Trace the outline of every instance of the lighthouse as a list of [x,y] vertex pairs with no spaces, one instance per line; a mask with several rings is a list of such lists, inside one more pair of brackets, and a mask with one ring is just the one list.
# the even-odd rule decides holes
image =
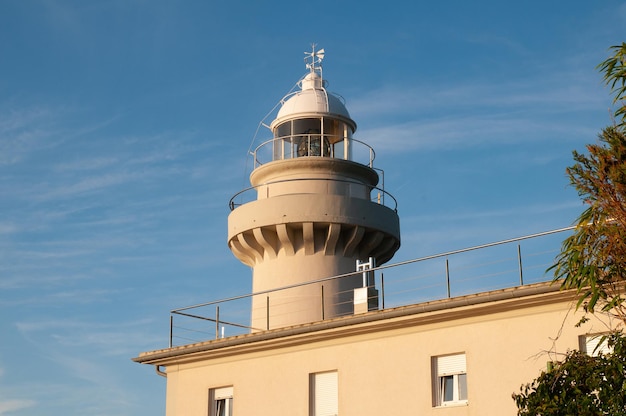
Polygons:
[[253,151],[254,166],[250,176],[251,187],[246,191],[255,193],[252,201],[239,204],[231,201],[231,212],[228,218],[228,246],[238,259],[252,268],[252,291],[251,327],[256,331],[302,324],[377,309],[377,291],[373,277],[367,270],[390,260],[400,245],[399,219],[394,199],[379,185],[381,177],[374,165],[374,148],[354,137],[357,125],[350,115],[342,98],[329,92],[322,71],[323,49],[316,50],[314,45],[312,52],[305,53],[307,74],[298,82],[298,88],[283,98],[275,118],[268,126],[272,136]]
[[[384,191],[384,174],[374,163],[374,150],[354,134],[357,126],[340,96],[330,93],[322,72],[323,50],[307,52],[307,71],[265,124],[271,133],[251,152],[254,162],[249,185],[231,199],[227,242],[234,255],[252,269],[253,293],[171,311],[169,347],[141,353],[134,361],[152,365],[167,381],[166,415],[240,415],[365,415],[394,414],[453,415],[514,414],[514,406],[509,393],[541,371],[542,360],[527,360],[539,351],[554,351],[554,330],[558,330],[561,350],[587,349],[611,326],[611,315],[597,314],[580,326],[584,311],[571,311],[573,292],[561,290],[540,274],[530,278],[534,283],[517,285],[517,276],[512,276],[516,286],[457,296],[416,303],[398,303],[392,308],[378,307],[378,296],[386,298],[379,266],[391,259],[401,244],[395,199]],[[405,261],[394,266],[445,260],[446,270],[449,256],[511,243],[570,229],[563,229]],[[220,319],[220,306],[227,317],[243,309],[240,300],[252,298],[250,324],[240,324],[247,317]],[[203,340],[176,336],[173,332],[206,334],[208,322],[215,323],[215,338]],[[485,252],[475,255],[489,279],[477,285],[493,284],[494,261],[484,262]],[[219,335],[219,327],[252,327],[248,334]],[[200,324],[194,329],[173,322],[175,316]],[[424,288],[423,274],[414,268],[419,281],[414,289]],[[506,261],[497,277],[512,275]],[[215,318],[202,312],[215,305]],[[174,346],[173,336],[190,342]],[[459,282],[468,280],[459,268]],[[444,275],[449,289],[450,275]],[[482,277],[472,271],[473,279]]]

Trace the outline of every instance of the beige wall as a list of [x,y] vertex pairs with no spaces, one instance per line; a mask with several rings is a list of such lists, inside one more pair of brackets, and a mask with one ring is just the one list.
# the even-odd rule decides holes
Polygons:
[[[578,347],[578,335],[607,331],[607,326],[595,318],[578,329],[574,325],[581,315],[572,311],[570,302],[559,291],[422,313],[410,313],[387,319],[369,320],[364,318],[390,312],[384,311],[362,315],[361,321],[336,319],[335,326],[322,323],[312,324],[309,333],[303,325],[296,334],[289,330],[271,331],[272,337],[244,336],[235,341],[227,339],[210,342],[212,350],[202,352],[202,344],[143,354],[137,359],[147,363],[167,365],[167,416],[207,415],[209,388],[234,385],[234,415],[309,415],[309,374],[330,370],[338,370],[339,415],[476,415],[516,415],[516,409],[510,394],[519,391],[520,384],[533,380],[546,365],[547,361],[557,359],[547,351],[562,353]],[[459,352],[465,352],[467,361],[468,402],[465,406],[443,408],[433,407],[431,357]]]

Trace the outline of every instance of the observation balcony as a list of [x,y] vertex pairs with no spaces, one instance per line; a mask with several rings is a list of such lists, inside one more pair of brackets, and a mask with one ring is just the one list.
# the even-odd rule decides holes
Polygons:
[[[394,196],[384,189],[384,171],[374,167],[375,152],[373,148],[364,142],[351,138],[332,135],[308,134],[299,134],[280,137],[268,140],[258,145],[252,153],[255,169],[272,162],[302,158],[309,160],[327,160],[346,161],[365,166],[375,171],[379,177],[379,186],[368,186],[370,201],[387,207],[397,213],[397,201]],[[299,194],[319,194],[321,189],[323,194],[337,194],[339,188],[355,188],[364,184],[356,180],[336,178],[338,177],[326,178],[318,176],[283,179],[267,182],[246,188],[236,193],[229,201],[229,206],[231,211],[242,205],[256,200],[260,190],[264,191],[271,185],[276,185],[280,184],[297,189]],[[321,187],[311,187],[311,183],[326,183]],[[263,198],[269,198],[274,195],[265,194]]]

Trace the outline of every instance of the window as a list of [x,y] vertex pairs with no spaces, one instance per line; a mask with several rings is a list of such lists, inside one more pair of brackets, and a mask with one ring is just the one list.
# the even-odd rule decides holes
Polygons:
[[601,354],[605,355],[612,352],[612,348],[607,344],[607,339],[602,337],[604,337],[608,334],[604,333],[599,333],[597,334],[591,334],[583,335],[579,337],[579,342],[580,350],[591,356],[597,356]]
[[310,375],[310,416],[334,416],[338,415],[338,378],[337,371],[329,371],[331,372],[315,373]]
[[233,387],[231,386],[229,387],[216,388],[210,390],[210,403],[209,416],[232,416],[233,400]]
[[464,353],[458,354],[434,357],[432,360],[434,389],[434,406],[440,406],[461,405],[467,403],[467,386],[466,357]]

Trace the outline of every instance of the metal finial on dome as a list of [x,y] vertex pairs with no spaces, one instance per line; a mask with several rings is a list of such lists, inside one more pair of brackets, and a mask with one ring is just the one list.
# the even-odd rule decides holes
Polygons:
[[311,72],[315,72],[319,70],[321,73],[321,63],[324,57],[325,52],[324,49],[315,50],[316,44],[312,44],[312,52],[305,52],[305,57],[304,59],[306,63],[306,68],[311,70]]

